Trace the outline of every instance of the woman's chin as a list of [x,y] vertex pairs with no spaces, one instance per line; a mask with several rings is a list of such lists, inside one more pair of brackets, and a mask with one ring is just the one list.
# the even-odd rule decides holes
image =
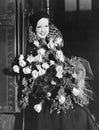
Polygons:
[[44,38],[48,35],[39,35],[40,38]]

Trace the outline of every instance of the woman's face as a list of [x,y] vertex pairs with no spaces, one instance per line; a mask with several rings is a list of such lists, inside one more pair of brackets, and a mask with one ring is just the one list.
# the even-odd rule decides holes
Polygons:
[[49,19],[45,18],[41,18],[37,23],[36,29],[36,33],[38,37],[43,38],[44,38],[48,35],[49,31]]

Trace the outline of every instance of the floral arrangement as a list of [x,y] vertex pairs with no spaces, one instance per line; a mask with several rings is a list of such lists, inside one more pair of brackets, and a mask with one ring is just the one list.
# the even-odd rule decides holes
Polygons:
[[22,81],[22,90],[21,97],[19,101],[20,104],[22,108],[26,108],[27,105],[29,105],[29,97],[31,94],[33,98],[37,101],[34,105],[34,109],[38,112],[42,110],[45,100],[49,101],[50,107],[50,112],[57,111],[55,112],[60,113],[62,111],[66,113],[68,109],[72,109],[73,108],[73,104],[76,103],[82,106],[87,105],[89,102],[89,98],[88,93],[92,93],[91,92],[88,88],[87,90],[86,73],[87,73],[84,65],[81,58],[77,57],[68,58],[64,56],[63,52],[62,52],[61,48],[63,44],[63,40],[62,37],[56,37],[56,39],[50,38],[49,42],[47,43],[43,40],[39,40],[35,34],[33,41],[33,50],[25,56],[21,54],[16,59],[14,63],[13,64],[13,69],[14,73],[20,76]]

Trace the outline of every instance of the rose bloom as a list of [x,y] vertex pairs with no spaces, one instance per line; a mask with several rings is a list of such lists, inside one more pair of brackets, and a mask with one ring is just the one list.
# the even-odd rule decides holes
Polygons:
[[47,92],[47,96],[50,97],[51,96],[51,92]]
[[42,57],[39,53],[36,57],[35,55],[35,61],[42,62]]
[[14,65],[13,68],[14,72],[19,73],[19,66],[18,65]]
[[47,70],[49,68],[49,64],[45,63],[44,64],[43,62],[42,67]]
[[64,56],[61,50],[60,50],[56,52],[56,56],[60,61],[64,62]]
[[34,42],[34,45],[38,47],[39,47],[39,43],[36,39]]
[[45,70],[41,68],[38,73],[39,73],[39,77],[40,76],[46,73],[46,70]]
[[41,65],[37,64],[39,65],[36,65],[37,69],[40,70],[41,69]]
[[25,57],[21,54],[19,58],[19,60],[23,60],[24,58]]
[[41,48],[38,50],[38,54],[45,55],[45,51],[46,53],[45,49]]
[[27,67],[23,68],[24,75],[25,74],[30,74],[31,73],[31,69],[28,67]]
[[63,71],[63,67],[60,65],[55,67],[57,68],[56,69],[57,73],[61,73],[62,75]]
[[61,78],[63,77],[62,73],[58,73],[57,72],[56,77]]
[[64,95],[60,95],[59,99],[59,103],[62,104],[64,103],[66,99]]
[[28,55],[27,61],[30,62],[30,63],[35,61],[35,59],[31,54],[29,57]]
[[76,96],[78,96],[80,92],[77,88],[74,87],[72,91],[72,93]]
[[32,73],[33,78],[36,79],[38,76],[38,71],[37,70],[33,70]]
[[51,83],[52,85],[56,85],[56,82],[52,80]]
[[19,64],[22,68],[23,67],[26,65],[26,62],[23,60],[19,60]]
[[52,64],[56,63],[52,60],[50,60],[50,65],[54,65]]
[[34,107],[35,111],[37,111],[39,113],[42,109],[42,104],[40,103],[41,104],[36,104]]

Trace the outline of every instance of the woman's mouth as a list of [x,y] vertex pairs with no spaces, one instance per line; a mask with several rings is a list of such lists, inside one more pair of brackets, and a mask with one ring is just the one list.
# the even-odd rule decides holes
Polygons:
[[47,34],[43,32],[39,34],[42,36],[45,36]]

